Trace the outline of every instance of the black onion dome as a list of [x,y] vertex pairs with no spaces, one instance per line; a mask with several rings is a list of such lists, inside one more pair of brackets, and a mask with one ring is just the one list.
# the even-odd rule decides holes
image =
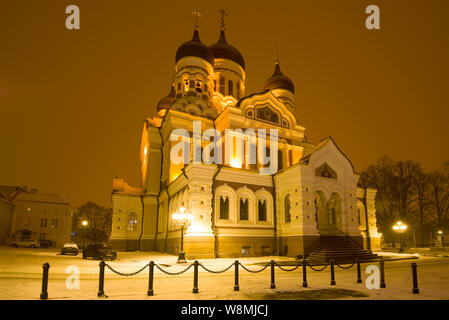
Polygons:
[[161,110],[162,109],[169,109],[171,106],[175,101],[175,90],[173,84],[172,86],[169,95],[161,99],[158,103],[157,107],[157,111]]
[[243,57],[239,51],[234,47],[227,43],[225,36],[224,30],[221,30],[219,40],[214,44],[209,47],[211,50],[215,58],[221,58],[230,60],[235,62],[238,64],[245,70],[245,62]]
[[189,56],[199,57],[209,62],[213,67],[214,61],[214,57],[211,50],[204,44],[200,41],[198,29],[195,29],[192,40],[186,42],[181,45],[176,52],[176,56],[175,61],[178,62],[182,58]]
[[289,78],[282,74],[278,61],[276,61],[275,66],[275,70],[272,76],[265,82],[264,89],[265,90],[270,89],[268,90],[279,89],[285,89],[290,91],[294,94],[294,84]]

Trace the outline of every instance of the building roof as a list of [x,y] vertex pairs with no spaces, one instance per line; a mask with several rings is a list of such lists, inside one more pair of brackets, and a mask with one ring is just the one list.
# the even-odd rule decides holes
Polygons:
[[341,150],[337,145],[333,139],[330,136],[322,140],[307,154],[303,156],[300,160],[300,162],[307,164],[308,164],[310,159],[312,155],[323,147],[329,142],[332,142],[340,153],[347,159],[351,166],[354,172],[355,172],[354,167],[351,161]]
[[65,204],[70,205],[66,200],[59,196],[51,193],[41,193],[36,189],[25,186],[0,186],[0,197],[2,197],[13,202],[16,201],[26,201],[41,202],[50,203]]
[[266,81],[263,89],[266,90],[283,89],[288,90],[294,93],[294,85],[292,81],[281,72],[278,59],[277,61],[276,59],[275,65],[275,69],[273,75],[268,79]]
[[158,103],[157,107],[157,111],[158,111],[162,109],[169,109],[171,106],[175,101],[175,92],[174,85],[172,85],[169,93],[168,96],[162,98]]
[[200,41],[198,28],[195,28],[192,40],[186,42],[181,45],[178,49],[176,53],[175,61],[177,62],[181,59],[188,56],[198,57],[203,59],[209,62],[213,67],[214,63],[214,57],[212,51],[204,44]]
[[223,29],[221,29],[220,34],[219,40],[214,44],[209,47],[213,54],[215,59],[220,58],[227,59],[235,62],[241,66],[245,71],[245,62],[243,57],[239,51],[234,47],[227,42],[225,37],[225,33]]

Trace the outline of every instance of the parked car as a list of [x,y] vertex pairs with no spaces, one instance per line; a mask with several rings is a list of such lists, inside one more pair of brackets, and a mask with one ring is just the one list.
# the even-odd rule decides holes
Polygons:
[[75,243],[65,243],[61,249],[61,255],[68,254],[78,255],[78,253],[79,249],[77,244]]
[[88,245],[84,250],[83,248],[83,259],[88,259],[86,258],[91,257],[96,260],[105,259],[115,260],[117,256],[117,252],[112,249],[107,243],[101,242],[95,242],[97,243],[92,243]]
[[40,246],[42,248],[46,248],[51,246],[52,245],[52,241],[50,240],[39,240]]
[[15,247],[24,247],[35,248],[40,247],[40,244],[38,240],[26,239],[22,239],[24,240],[12,241],[10,244],[10,246]]

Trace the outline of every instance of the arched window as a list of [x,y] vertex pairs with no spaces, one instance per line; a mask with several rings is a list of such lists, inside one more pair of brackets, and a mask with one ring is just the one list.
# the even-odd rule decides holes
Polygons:
[[291,221],[290,207],[290,203],[289,194],[287,194],[284,199],[284,210],[285,222],[287,223]]
[[219,79],[219,92],[223,95],[225,95],[225,78],[222,76],[220,76]]
[[224,200],[224,196],[220,196],[220,219],[226,220],[229,219],[229,198],[227,197],[226,196]]
[[129,214],[128,212],[128,216],[127,229],[129,231],[133,231],[137,230],[137,216],[136,212],[130,212]]
[[232,80],[228,80],[228,95],[231,95],[232,97],[233,93],[233,84]]
[[240,198],[239,213],[240,220],[249,220],[249,203],[248,199],[244,198]]
[[267,221],[267,202],[264,200],[260,199],[258,202],[258,220],[261,221]]

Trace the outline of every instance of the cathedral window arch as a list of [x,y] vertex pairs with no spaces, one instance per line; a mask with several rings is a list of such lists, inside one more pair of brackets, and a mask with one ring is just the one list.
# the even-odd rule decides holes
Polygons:
[[257,214],[256,218],[257,222],[261,222],[265,224],[273,221],[273,199],[271,193],[266,190],[267,189],[261,188],[263,189],[260,189],[255,193],[256,197],[256,206]]
[[257,204],[256,199],[254,192],[250,189],[245,186],[237,190],[237,217],[238,221],[245,223],[249,222],[253,222],[256,220],[255,213]]
[[225,95],[225,80],[224,76],[220,76],[219,79],[219,92],[223,95]]
[[263,199],[258,199],[258,221],[267,221],[267,201]]
[[247,198],[240,198],[239,201],[239,220],[244,221],[248,221],[249,219],[249,202]]
[[225,196],[220,196],[220,200],[219,209],[220,207],[219,214],[219,218],[222,220],[229,220],[229,197]]
[[215,189],[215,198],[214,202],[215,210],[215,219],[217,224],[224,223],[231,223],[236,220],[236,194],[233,188],[225,184],[220,186]]
[[233,89],[233,82],[232,80],[228,80],[228,95],[232,96],[234,94]]
[[197,79],[195,83],[195,89],[197,93],[202,93],[202,81],[199,79]]

